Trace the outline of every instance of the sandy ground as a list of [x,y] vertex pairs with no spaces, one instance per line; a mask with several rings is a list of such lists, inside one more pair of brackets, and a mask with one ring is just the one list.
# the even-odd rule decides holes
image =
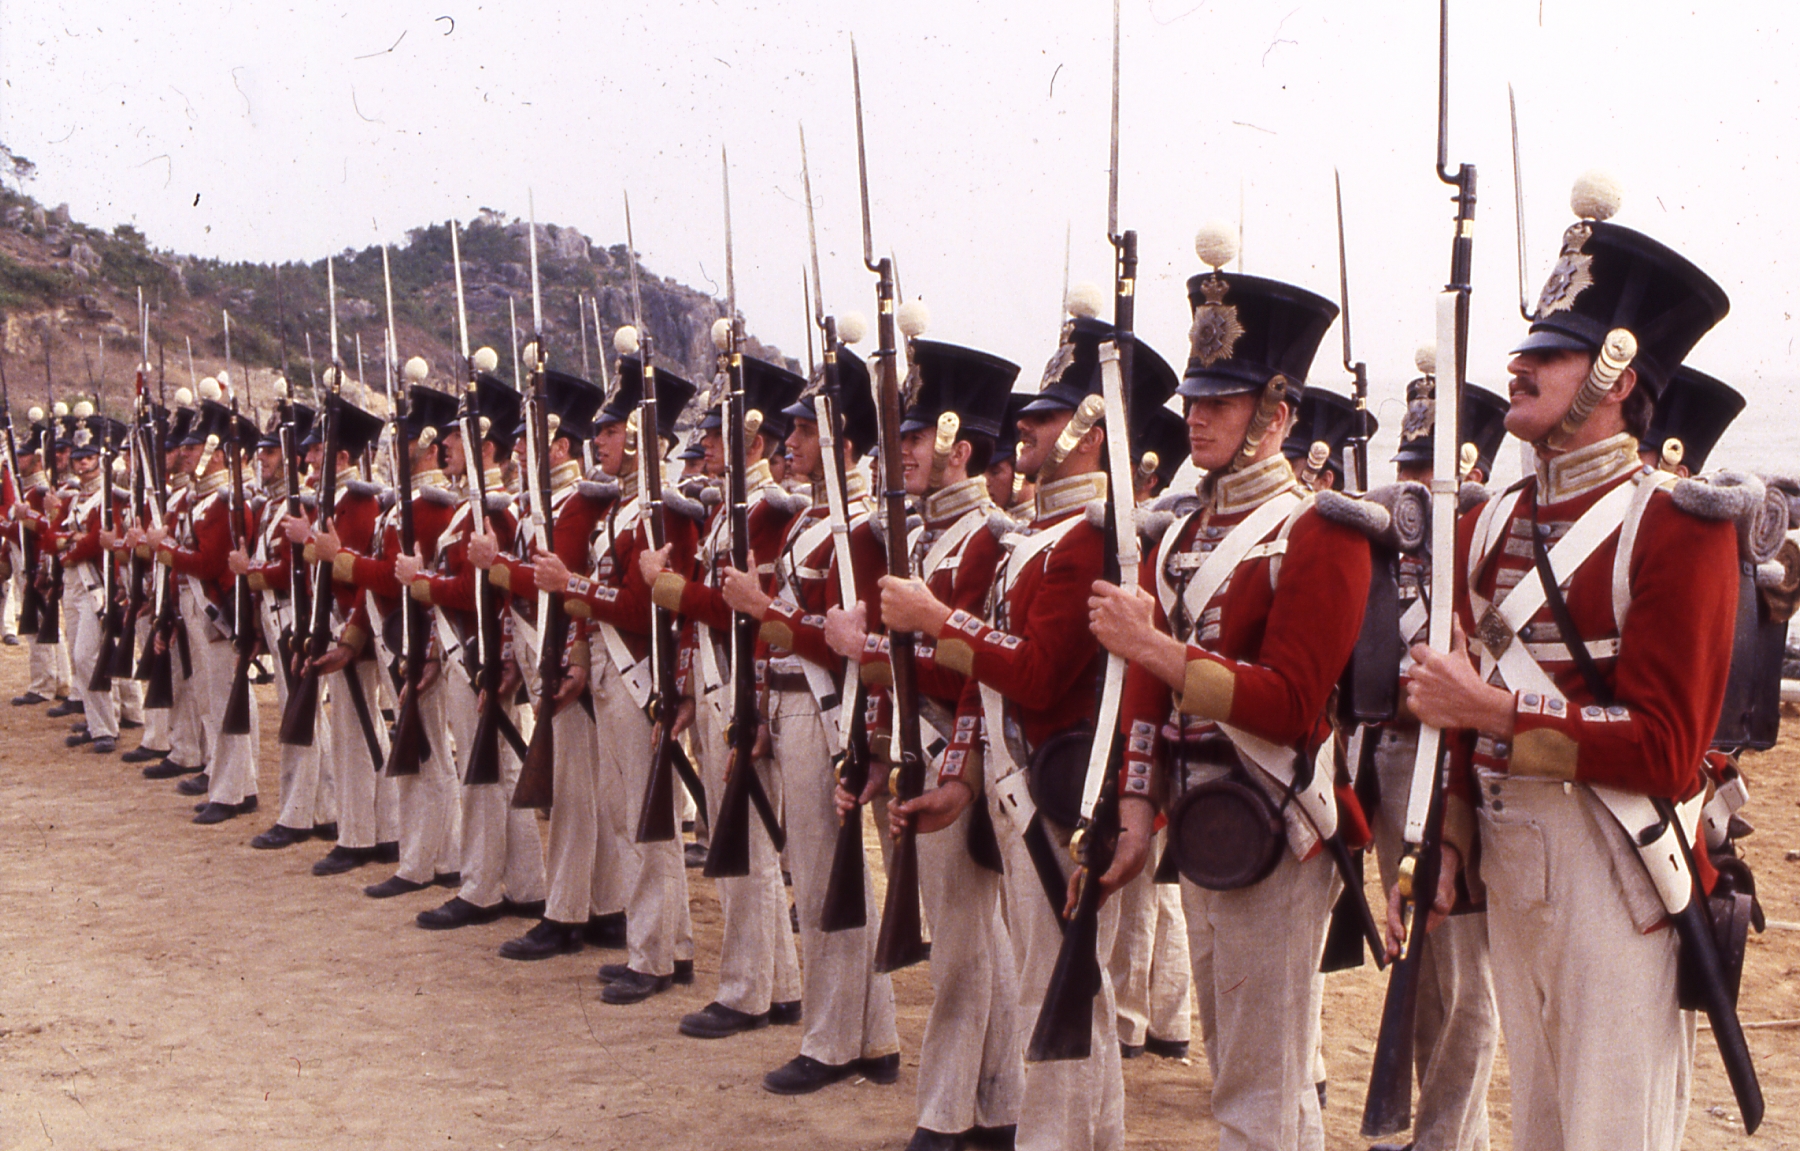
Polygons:
[[[211,828],[188,823],[190,802],[117,760],[64,750],[65,723],[0,704],[0,1148],[790,1148],[901,1148],[913,1128],[916,1055],[930,990],[922,967],[896,978],[905,1066],[897,1087],[852,1082],[797,1100],[763,1093],[759,1077],[797,1052],[798,1030],[778,1027],[710,1044],[679,1037],[674,1020],[708,1001],[715,978],[719,916],[710,884],[691,871],[699,981],[631,1008],[601,1003],[594,967],[619,956],[594,950],[537,964],[501,960],[494,949],[528,924],[512,919],[441,935],[416,929],[412,915],[446,897],[440,888],[384,902],[360,894],[386,867],[317,880],[307,868],[326,848],[314,842],[274,853],[251,850],[246,840],[274,820],[273,693],[263,688],[263,811]],[[1750,1032],[1770,1108],[1760,1136],[1745,1139],[1709,1036],[1702,1034],[1688,1147],[1800,1147],[1800,1029],[1773,1027]],[[1792,742],[1745,765],[1753,788],[1751,854],[1771,920],[1800,922],[1800,747]],[[1384,979],[1370,969],[1332,977],[1325,1008],[1329,1146],[1362,1148],[1356,1129]],[[1191,1063],[1142,1058],[1126,1064],[1130,1147],[1211,1147],[1216,1137],[1206,1109],[1208,1075],[1197,1047]],[[1747,1022],[1800,1019],[1800,927],[1753,937],[1741,1011]],[[0,700],[24,690],[24,648],[0,648]],[[1496,1147],[1508,1146],[1504,1059],[1493,1091]]]

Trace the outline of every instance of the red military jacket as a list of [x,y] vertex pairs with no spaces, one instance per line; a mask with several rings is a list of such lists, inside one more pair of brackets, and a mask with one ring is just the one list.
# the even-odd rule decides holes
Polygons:
[[[175,535],[165,539],[157,555],[158,560],[171,567],[175,574],[197,578],[212,603],[225,605],[237,577],[229,570],[228,557],[233,545],[228,473],[222,470],[203,477],[187,489],[192,506],[182,517],[186,527],[177,544]],[[248,529],[254,534],[257,526],[252,522]]]
[[[252,589],[258,592],[273,592],[285,599],[292,591],[291,545],[283,529],[288,514],[286,489],[284,484],[269,491],[263,507],[263,521],[249,556],[251,562],[248,577]],[[301,501],[301,516],[309,522],[316,522],[317,498],[310,492],[304,492]]]
[[[831,607],[841,606],[832,534],[828,527],[829,509],[823,484],[815,486],[813,503],[790,521],[775,563],[770,593],[775,597],[760,621],[759,646],[777,663],[797,656],[838,675],[843,662],[823,640],[824,613]],[[859,576],[856,585],[858,594],[872,599],[875,579],[885,572],[885,550],[868,525],[868,476],[859,468],[847,471],[845,501],[850,527],[853,569]]]
[[[462,634],[469,634],[473,621],[469,618],[475,610],[475,581],[479,573],[468,560],[468,539],[474,530],[473,497],[470,493],[454,510],[446,526],[439,535],[433,564],[413,581],[410,592],[420,602],[448,611]],[[512,497],[505,490],[500,470],[495,466],[486,470],[487,502],[486,515],[489,528],[500,539],[511,538],[517,531],[518,522],[513,511]]]
[[[1106,476],[1096,471],[1045,483],[1037,492],[1036,516],[1027,530],[1032,534],[1061,531],[1055,543],[1025,557],[1016,571],[1011,570],[1018,549],[1029,546],[1030,536],[1014,541],[1014,551],[997,568],[991,599],[999,599],[988,623],[968,609],[955,609],[936,639],[935,663],[967,676],[949,749],[940,768],[940,780],[964,778],[982,714],[980,686],[989,686],[1005,698],[1007,715],[1017,721],[1028,752],[1060,732],[1092,723],[1097,710],[1096,685],[1103,657],[1088,625],[1088,601],[1093,583],[1102,574],[1106,544],[1101,528],[1087,517],[1091,502],[1106,498]],[[1003,739],[1003,733],[988,731],[989,742]]]
[[[1140,585],[1157,598],[1156,624],[1187,645],[1186,677],[1179,699],[1163,681],[1136,665],[1128,669],[1121,720],[1127,739],[1127,790],[1149,796],[1150,766],[1159,740],[1199,738],[1220,721],[1307,757],[1332,736],[1327,707],[1359,634],[1371,575],[1371,556],[1366,535],[1304,504],[1288,461],[1279,455],[1213,481],[1208,503],[1174,527],[1140,569]],[[1201,563],[1228,540],[1253,544],[1196,614],[1181,597]],[[1260,517],[1275,516],[1253,541],[1237,541],[1229,532],[1265,508]],[[1175,627],[1162,601],[1170,586],[1175,589]],[[1340,788],[1340,812],[1355,802]]]
[[[1615,568],[1619,538],[1616,533],[1571,574],[1558,568],[1571,618],[1583,641],[1601,647],[1594,659],[1614,698],[1610,707],[1597,702],[1572,658],[1544,658],[1544,646],[1568,654],[1547,607],[1537,611],[1517,639],[1538,646],[1539,662],[1567,703],[1514,690],[1516,729],[1510,744],[1483,737],[1458,740],[1452,788],[1467,795],[1469,763],[1491,770],[1578,781],[1679,801],[1693,796],[1702,785],[1700,766],[1717,723],[1731,658],[1739,576],[1735,525],[1709,509],[1704,486],[1685,481],[1701,499],[1676,498],[1661,488],[1651,493],[1624,569],[1629,606],[1615,627]],[[1498,544],[1474,572],[1472,589],[1489,601],[1535,576],[1530,544],[1533,511],[1548,548],[1586,511],[1619,485],[1659,478],[1640,463],[1634,438],[1621,436],[1540,462],[1536,475],[1524,479],[1511,517],[1492,534]],[[1482,508],[1463,516],[1457,532],[1458,613],[1469,637],[1483,636],[1470,596],[1470,553]]]
[[[564,595],[565,610],[573,620],[591,620],[615,628],[635,661],[648,655],[653,606],[650,587],[639,570],[638,555],[650,548],[649,524],[645,520],[643,499],[627,492],[609,507],[591,546],[596,561],[592,578],[573,575]],[[663,496],[670,566],[679,571],[692,567],[698,536],[700,512],[698,506],[666,487]]]
[[[731,507],[722,501],[711,511],[696,552],[695,576],[670,568],[659,575],[652,587],[653,602],[723,635],[730,628],[733,614],[720,593],[724,570],[730,566],[729,527]],[[774,565],[788,530],[799,511],[774,482],[767,461],[759,460],[746,470],[748,541],[751,562],[765,592],[773,586]]]
[[[333,580],[362,587],[374,597],[377,610],[385,617],[397,608],[402,591],[395,575],[395,560],[402,551],[400,536],[400,515],[397,505],[381,516],[377,546],[366,555],[346,547],[333,559]],[[448,486],[442,471],[431,469],[415,476],[412,503],[415,542],[422,561],[429,565],[435,559],[439,537],[454,515],[460,501]]]
[[[591,545],[594,534],[618,500],[622,487],[613,476],[591,481],[579,479],[579,463],[570,460],[558,466],[552,476],[551,519],[551,549],[571,573],[588,573],[593,565]],[[530,562],[537,551],[535,536],[524,516],[520,517],[514,554],[500,556],[489,572],[489,581],[525,599],[536,595],[535,570]],[[521,501],[528,511],[530,498],[528,494]]]

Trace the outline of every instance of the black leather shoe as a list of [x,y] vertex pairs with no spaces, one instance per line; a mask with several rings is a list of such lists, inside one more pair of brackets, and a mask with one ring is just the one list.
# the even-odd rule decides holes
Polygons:
[[1327,1109],[1328,1087],[1328,1080],[1320,1080],[1315,1083],[1317,1093],[1319,1100],[1321,1111]]
[[267,830],[252,838],[250,845],[254,848],[266,850],[284,848],[303,841],[311,837],[310,830],[299,830],[277,823]]
[[624,976],[603,987],[601,997],[604,1002],[616,1005],[625,1005],[637,1003],[669,989],[672,981],[670,976],[655,976],[629,970]]
[[1004,1126],[986,1127],[978,1125],[965,1134],[965,1143],[970,1146],[999,1149],[999,1151],[1013,1151],[1016,1145],[1016,1125],[1009,1124]]
[[67,699],[47,710],[45,714],[51,717],[59,717],[71,715],[80,715],[85,713],[85,706],[79,700]]
[[20,640],[16,633],[8,632],[0,637],[0,644],[7,646],[19,646]]
[[563,954],[578,952],[582,946],[578,929],[574,926],[544,919],[522,936],[506,941],[498,950],[502,957],[518,960],[540,960]]
[[210,788],[210,782],[209,773],[201,772],[200,774],[181,780],[175,787],[178,794],[190,796],[199,796],[206,795]]
[[28,691],[23,694],[12,699],[12,706],[34,706],[48,702],[49,698],[33,691]]
[[322,840],[336,841],[338,837],[338,824],[333,820],[332,822],[318,823],[313,826],[312,831],[313,836]]
[[499,909],[501,914],[517,918],[536,920],[544,918],[546,906],[545,900],[515,901],[503,896]]
[[582,937],[585,943],[604,949],[624,949],[627,945],[626,922],[625,913],[621,911],[602,915],[591,916],[582,929]]
[[772,1003],[770,1013],[770,1021],[772,1025],[783,1026],[797,1025],[801,1022],[802,1014],[802,1005],[800,1000]]
[[259,804],[259,800],[257,795],[253,794],[248,796],[237,805],[237,811],[241,814],[246,814],[255,812],[258,808]]
[[121,756],[122,762],[135,763],[148,763],[166,758],[168,751],[149,748],[141,746],[128,752]]
[[312,864],[312,873],[316,876],[322,877],[342,874],[360,867],[372,861],[373,848],[357,848],[347,847],[340,844],[332,848],[328,854]]
[[415,919],[419,927],[429,930],[448,930],[471,925],[490,923],[500,917],[501,910],[499,905],[488,908],[481,908],[458,897],[454,897],[438,907],[419,913]]
[[84,727],[80,732],[71,734],[65,737],[65,746],[71,748],[79,747],[93,742],[94,738]]
[[688,986],[694,984],[694,965],[692,959],[684,960],[678,959],[673,961],[673,973],[671,977],[673,982],[678,985]]
[[602,985],[607,985],[625,976],[631,970],[626,963],[607,963],[598,968],[597,979]]
[[769,1022],[769,1013],[755,1014],[746,1013],[714,1001],[699,1011],[682,1016],[678,1026],[679,1033],[690,1037],[702,1039],[717,1039],[766,1027]]
[[89,729],[89,723],[84,719],[75,722],[70,725],[69,730],[71,734],[80,734],[87,733]]
[[112,737],[98,737],[93,740],[90,749],[93,754],[107,755],[115,753],[117,749],[116,740]]
[[193,818],[192,822],[204,825],[217,824],[236,817],[238,813],[237,806],[229,804],[210,802],[203,806],[198,814]]
[[1370,1146],[1369,1151],[1413,1151],[1414,1143],[1409,1141],[1405,1143],[1378,1143]]
[[899,1053],[895,1052],[887,1055],[856,1060],[852,1065],[855,1072],[872,1083],[879,1085],[890,1085],[897,1082],[899,1070]]
[[162,753],[163,757],[160,761],[144,768],[141,773],[146,779],[157,780],[167,779],[204,772],[204,766],[190,766],[166,757],[168,753]]
[[1188,1041],[1166,1040],[1151,1036],[1147,1036],[1143,1049],[1150,1054],[1169,1059],[1184,1059],[1188,1057],[1190,1045]]
[[829,1065],[805,1055],[798,1055],[787,1063],[764,1076],[763,1088],[773,1094],[790,1096],[808,1094],[848,1078],[856,1072],[856,1064]]
[[366,886],[363,890],[366,896],[377,899],[383,899],[424,890],[429,885],[407,880],[397,874],[379,883]]
[[435,874],[431,883],[436,886],[453,889],[462,887],[462,878],[459,871]]
[[706,862],[708,854],[708,849],[706,845],[698,843],[688,843],[684,849],[684,859],[685,867],[689,869],[703,868]]
[[121,730],[130,730],[142,728],[144,724],[140,721],[125,718],[121,718],[119,724]]
[[1120,1054],[1122,1059],[1127,1060],[1138,1058],[1144,1054],[1146,1049],[1145,1045],[1134,1045],[1120,1042]]
[[914,1132],[906,1147],[906,1151],[961,1151],[964,1146],[964,1139],[961,1133],[952,1134],[937,1132],[919,1126]]
[[373,858],[375,862],[386,863],[399,863],[399,845],[397,841],[385,841],[376,843]]

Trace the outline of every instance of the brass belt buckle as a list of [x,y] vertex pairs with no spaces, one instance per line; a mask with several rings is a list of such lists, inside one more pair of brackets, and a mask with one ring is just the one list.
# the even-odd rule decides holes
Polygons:
[[1496,608],[1490,606],[1479,622],[1477,630],[1479,638],[1483,645],[1495,659],[1499,658],[1515,640],[1515,634]]

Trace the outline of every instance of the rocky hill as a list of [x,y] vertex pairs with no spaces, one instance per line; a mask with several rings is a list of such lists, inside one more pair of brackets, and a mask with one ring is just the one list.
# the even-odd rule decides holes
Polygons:
[[[139,231],[125,224],[108,231],[71,220],[66,206],[48,209],[13,189],[0,189],[0,350],[14,414],[43,401],[47,372],[59,400],[91,395],[90,364],[111,412],[126,409],[139,337],[135,306],[139,288],[151,307],[149,360],[164,373],[168,391],[224,367],[223,310],[231,314],[233,360],[250,385],[249,402],[266,413],[280,373],[302,389],[329,364],[326,262],[227,263],[154,250]],[[585,343],[588,376],[599,383],[602,370],[589,299],[597,301],[605,343],[632,315],[628,256],[624,244],[602,247],[574,228],[538,224],[545,336],[553,366],[580,374]],[[508,302],[518,309],[521,343],[530,337],[529,224],[486,208],[465,226],[460,241],[472,346],[491,345],[500,353],[500,375],[510,377],[513,359]],[[424,356],[439,387],[456,380],[456,304],[448,225],[440,223],[409,231],[407,242],[390,250],[400,356]],[[645,326],[657,336],[658,361],[704,387],[713,375],[712,322],[725,312],[723,302],[639,267]],[[381,250],[373,246],[335,256],[340,354],[354,377],[357,335],[362,338],[363,378],[371,392],[381,393],[384,313]],[[753,342],[751,353],[796,367],[792,360]]]

